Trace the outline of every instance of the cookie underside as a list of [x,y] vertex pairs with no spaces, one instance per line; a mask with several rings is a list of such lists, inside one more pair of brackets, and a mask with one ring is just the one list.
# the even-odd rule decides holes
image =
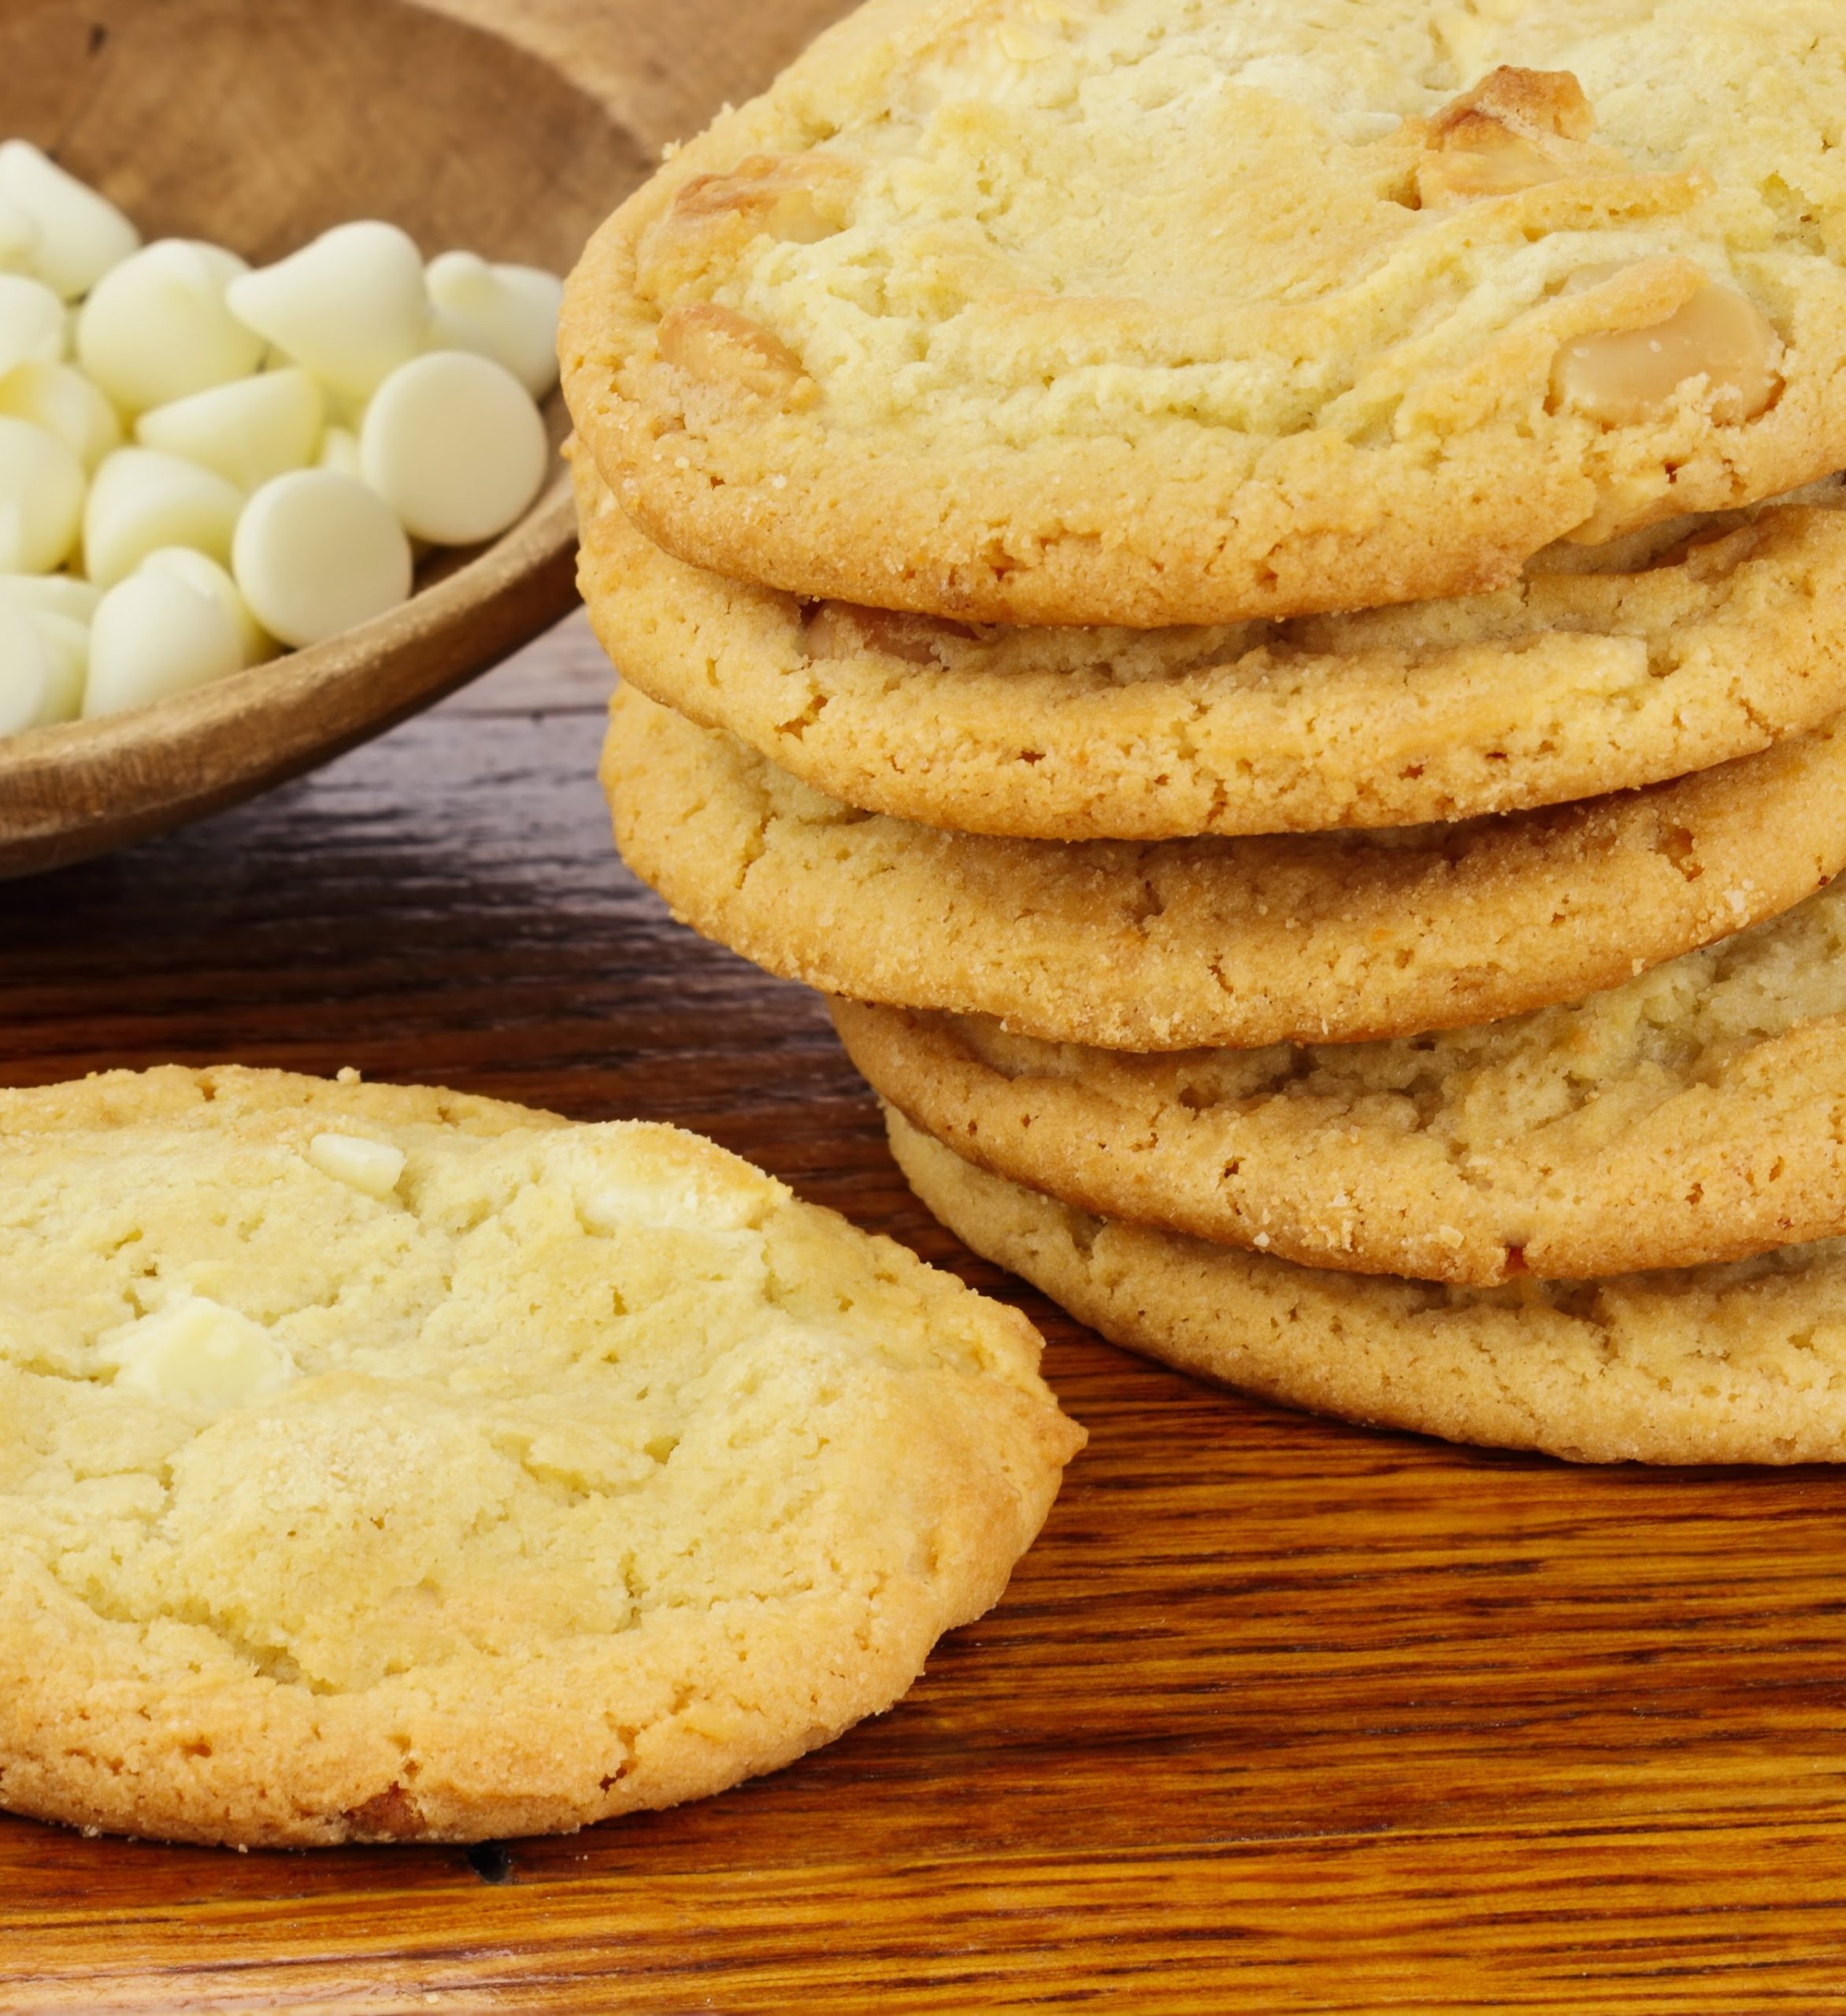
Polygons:
[[1519,1275],[1571,1280],[1723,1261],[1846,1232],[1846,882],[1839,881],[1781,917],[1582,1000],[1473,1028],[1381,1043],[1138,1055],[1014,1037],[984,1018],[936,1016],[836,1000],[832,1013],[850,1055],[881,1095],[969,1161],[1087,1210],[1332,1269],[1488,1285]]
[[1846,865],[1846,739],[1829,728],[1692,777],[1610,799],[1447,828],[1150,843],[1063,843],[956,834],[854,810],[799,784],[737,742],[623,687],[616,696],[602,770],[621,852],[687,922],[770,970],[852,999],[993,1016],[1021,1034],[1137,1051],[1358,1040],[1477,1024],[1583,995],[1792,906]]
[[579,580],[599,638],[627,681],[706,727],[725,728],[805,784],[857,807],[964,832],[1075,841],[1388,827],[1522,810],[1646,784],[1713,766],[1818,725],[1846,704],[1846,515],[1837,484],[1813,505],[1772,507],[1752,526],[1718,517],[1662,528],[1696,546],[1661,553],[1645,537],[1559,554],[1584,571],[1539,573],[1493,595],[1288,624],[1156,631],[983,628],[799,598],[688,565],[661,550],[628,522],[586,454],[574,458],[583,542]]
[[975,1251],[1020,1275],[1112,1342],[1196,1374],[1313,1412],[1468,1443],[1540,1451],[1575,1461],[1677,1465],[1836,1462],[1846,1458],[1846,1242],[1831,1240],[1726,1266],[1548,1288],[1530,1282],[1484,1290],[1332,1273],[1087,1214],[969,1165],[890,1111],[891,1148],[914,1188],[933,1214]]

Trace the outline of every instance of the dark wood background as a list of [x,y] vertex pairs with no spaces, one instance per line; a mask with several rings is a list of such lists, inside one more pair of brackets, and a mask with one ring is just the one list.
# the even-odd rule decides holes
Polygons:
[[235,1060],[450,1084],[596,1118],[632,1114],[686,1123],[1025,1307],[1048,1332],[1047,1375],[1093,1439],[999,1610],[944,1642],[906,1703],[792,1769],[699,1806],[492,1851],[385,1848],[248,1855],[99,1840],[0,1818],[0,2008],[8,2011],[679,2011],[1316,2010],[1815,2011],[1846,2008],[1846,1484],[1832,1473],[1594,1471],[1327,1424],[1209,1389],[1108,1349],[954,1245],[908,1198],[817,1001],[678,929],[615,862],[592,772],[609,676],[578,617],[476,687],[315,776],[161,843],[0,891],[0,1045],[13,1083],[164,1059]]

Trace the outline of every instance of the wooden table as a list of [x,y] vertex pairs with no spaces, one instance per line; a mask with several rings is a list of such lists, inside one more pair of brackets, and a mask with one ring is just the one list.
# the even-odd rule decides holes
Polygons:
[[6,1079],[35,1083],[113,1064],[232,1059],[447,1083],[596,1119],[628,1114],[684,1121],[1025,1307],[1048,1333],[1047,1375],[1093,1439],[999,1610],[944,1643],[905,1703],[792,1769],[700,1806],[494,1850],[382,1848],[245,1855],[98,1840],[0,1819],[0,2010],[65,2011],[833,2012],[1110,2007],[1135,2012],[1465,2010],[1811,2012],[1846,2008],[1846,1488],[1830,1472],[1602,1473],[1327,1424],[1209,1389],[1107,1348],[955,1247],[907,1196],[817,1000],[678,929],[614,861],[591,771],[609,676],[579,618],[447,706],[271,798],[142,850],[0,891],[0,1036]]

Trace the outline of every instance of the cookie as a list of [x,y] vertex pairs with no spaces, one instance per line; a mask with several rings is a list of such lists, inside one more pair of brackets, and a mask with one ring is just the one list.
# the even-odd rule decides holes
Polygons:
[[1826,728],[1693,777],[1606,799],[1459,825],[1295,836],[1065,843],[955,834],[852,810],[799,784],[723,732],[702,728],[625,687],[617,695],[602,769],[621,852],[685,921],[769,969],[851,999],[996,1017],[1019,1033],[1140,1051],[1369,1038],[1481,1023],[1591,992],[1792,906],[1846,866],[1846,727]]
[[1214,624],[1478,592],[1507,584],[1540,547],[1773,496],[1846,465],[1846,168],[1833,140],[1846,113],[1846,15],[1818,0],[1372,0],[1331,8],[1262,0],[876,0],[801,57],[773,88],[685,147],[593,238],[568,290],[561,335],[564,387],[577,428],[628,512],[681,558],[795,593],[984,622]]
[[939,1632],[987,1609],[1042,1521],[1080,1436],[1036,1376],[1039,1339],[1029,1325],[696,1137],[660,1125],[585,1125],[445,1091],[332,1084],[269,1072],[167,1069],[0,1097],[0,1804],[92,1829],[254,1846],[553,1832],[702,1795],[788,1762],[903,1694]]
[[1830,1240],[1725,1266],[1582,1283],[1471,1288],[1333,1273],[1092,1215],[969,1165],[894,1113],[888,1116],[893,1153],[922,1202],[970,1248],[1021,1276],[1114,1343],[1273,1400],[1362,1423],[1596,1462],[1783,1464],[1846,1460],[1846,1240]]
[[1522,1274],[1568,1280],[1722,1261],[1846,1233],[1846,879],[1778,918],[1575,1003],[1469,1030],[1369,1044],[1137,1055],[1010,1036],[992,1021],[836,1002],[835,1020],[852,1060],[884,1098],[966,1159],[1083,1208],[1325,1267],[1488,1285]]
[[628,682],[705,725],[726,728],[801,780],[854,806],[964,832],[1062,839],[1149,839],[1445,821],[1581,798],[1706,769],[1818,724],[1846,706],[1846,496],[1834,484],[1820,506],[1770,509],[1757,524],[1721,533],[1726,520],[1692,521],[1703,542],[1633,573],[1621,549],[1567,549],[1613,571],[1536,576],[1492,595],[1288,624],[1146,632],[975,627],[794,597],[688,565],[663,553],[629,523],[585,455],[577,455],[582,587],[598,636]]

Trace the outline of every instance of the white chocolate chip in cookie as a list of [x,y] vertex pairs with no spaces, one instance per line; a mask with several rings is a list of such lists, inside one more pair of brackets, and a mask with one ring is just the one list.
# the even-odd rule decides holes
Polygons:
[[637,249],[637,286],[644,297],[665,303],[690,287],[696,289],[714,266],[760,236],[791,243],[816,243],[843,227],[860,173],[855,164],[832,155],[758,155],[747,156],[728,174],[696,176],[681,187],[666,212],[648,228]]
[[322,1173],[380,1200],[392,1195],[402,1176],[406,1158],[404,1151],[388,1143],[365,1137],[324,1132],[313,1137],[307,1149],[308,1158]]
[[743,316],[715,303],[702,302],[673,308],[661,320],[657,338],[658,353],[662,361],[703,386],[742,392],[775,405],[796,410],[814,403],[818,391],[795,353],[768,330]]
[[1603,165],[1593,158],[1579,158],[1594,124],[1590,107],[1575,76],[1567,71],[1544,72],[1502,67],[1433,116],[1425,127],[1426,150],[1416,170],[1418,198],[1425,208],[1510,194],[1560,179],[1580,167]]
[[103,1340],[101,1356],[117,1367],[116,1386],[170,1403],[227,1410],[281,1390],[292,1381],[296,1369],[289,1351],[265,1326],[208,1298],[187,1294]]
[[970,640],[975,634],[966,627],[947,619],[906,612],[888,611],[827,599],[810,610],[800,630],[803,653],[811,661],[828,662],[848,659],[870,651],[921,665],[940,663],[933,645],[939,639]]
[[1782,346],[1774,327],[1751,301],[1733,288],[1713,284],[1701,288],[1668,319],[1650,328],[1588,335],[1563,345],[1553,368],[1553,391],[1558,404],[1609,426],[1634,426],[1663,414],[1680,386],[1696,378],[1707,380],[1707,401],[1713,418],[1722,424],[1737,424],[1755,418],[1770,406],[1782,383],[1777,369]]
[[1491,120],[1480,120],[1466,135],[1466,144],[1444,149],[1427,157],[1418,170],[1418,192],[1423,207],[1434,208],[1447,203],[1511,194],[1560,179],[1566,170],[1539,152],[1536,148]]

